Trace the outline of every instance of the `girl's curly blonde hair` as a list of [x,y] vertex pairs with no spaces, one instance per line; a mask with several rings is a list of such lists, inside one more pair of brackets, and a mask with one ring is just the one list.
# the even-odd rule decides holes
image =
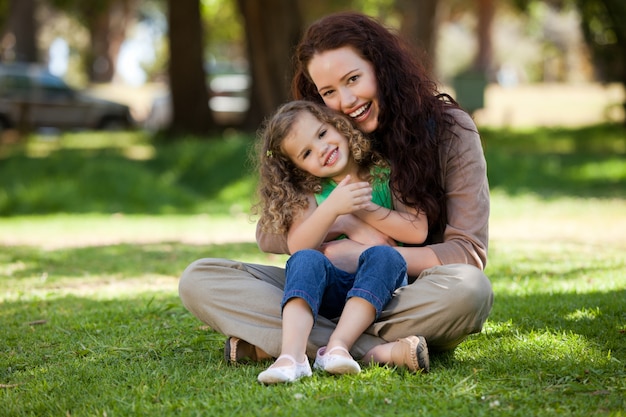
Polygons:
[[308,101],[300,100],[284,104],[266,121],[259,131],[256,146],[256,163],[259,175],[257,191],[258,202],[252,208],[252,213],[260,215],[259,224],[264,232],[283,234],[287,232],[296,214],[308,208],[308,195],[322,191],[322,180],[298,168],[283,151],[282,144],[301,114],[308,112],[321,122],[332,126],[347,139],[350,152],[360,168],[359,177],[372,181],[371,169],[374,165],[383,168],[388,166],[385,160],[374,151],[369,140],[343,115],[323,105]]

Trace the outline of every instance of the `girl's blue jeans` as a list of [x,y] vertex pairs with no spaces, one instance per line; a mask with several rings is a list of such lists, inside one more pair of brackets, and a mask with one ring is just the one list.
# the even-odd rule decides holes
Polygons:
[[346,302],[350,297],[360,297],[372,304],[376,308],[376,318],[388,302],[397,288],[407,284],[406,262],[398,252],[389,246],[374,246],[364,251],[360,256],[356,273],[348,273],[334,266],[327,257],[317,250],[306,249],[294,253],[286,263],[286,281],[281,308],[292,298],[301,298],[307,302],[311,309],[314,319],[320,314],[327,318],[332,319],[340,316]]

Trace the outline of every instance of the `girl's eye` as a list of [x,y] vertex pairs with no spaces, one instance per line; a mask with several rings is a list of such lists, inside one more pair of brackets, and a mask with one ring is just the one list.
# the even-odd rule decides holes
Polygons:
[[305,159],[309,156],[311,152],[310,150],[306,150],[302,155],[302,158]]
[[318,136],[319,139],[323,138],[326,135],[327,131],[325,128],[324,130],[320,131],[319,135]]

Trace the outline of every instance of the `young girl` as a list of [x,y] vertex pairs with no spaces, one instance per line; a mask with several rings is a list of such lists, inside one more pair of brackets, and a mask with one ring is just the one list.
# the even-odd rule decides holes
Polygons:
[[395,240],[413,244],[423,243],[427,235],[427,220],[425,214],[401,203],[390,191],[388,184],[389,170],[384,160],[372,150],[368,140],[343,116],[324,106],[305,101],[295,101],[282,106],[266,125],[259,143],[260,202],[256,210],[261,212],[260,227],[268,233],[287,233],[287,244],[292,255],[287,263],[285,290],[281,304],[283,321],[281,354],[272,366],[258,376],[259,381],[267,384],[293,381],[312,374],[306,354],[307,340],[318,314],[328,318],[341,317],[326,346],[318,350],[314,366],[334,374],[354,374],[360,372],[360,367],[348,351],[357,339],[378,316],[397,288],[406,284],[406,263],[400,254],[390,246],[372,246],[360,255],[356,273],[348,273],[334,266],[317,248],[330,238],[328,232],[339,216],[351,214]]

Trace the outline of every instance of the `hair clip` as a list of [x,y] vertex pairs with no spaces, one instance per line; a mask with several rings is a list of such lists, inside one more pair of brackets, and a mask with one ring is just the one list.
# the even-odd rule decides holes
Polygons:
[[266,152],[266,156],[268,157],[272,157],[273,156],[273,152],[271,150],[267,150]]

